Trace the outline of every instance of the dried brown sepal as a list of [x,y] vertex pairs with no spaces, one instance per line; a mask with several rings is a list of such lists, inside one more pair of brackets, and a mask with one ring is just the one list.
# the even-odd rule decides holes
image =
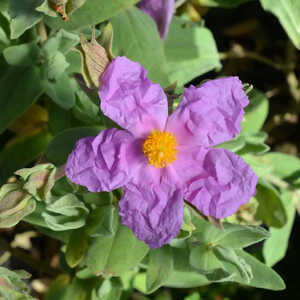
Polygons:
[[81,42],[81,49],[79,49],[82,59],[82,74],[86,83],[89,88],[101,88],[101,82],[100,78],[106,68],[110,62],[110,59],[108,54],[104,47],[101,46],[96,40],[94,34],[90,42],[82,35],[80,36]]

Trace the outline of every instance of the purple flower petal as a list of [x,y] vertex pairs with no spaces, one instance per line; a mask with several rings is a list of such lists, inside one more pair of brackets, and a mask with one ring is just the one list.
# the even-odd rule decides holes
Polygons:
[[241,131],[241,123],[244,113],[244,107],[248,104],[248,100],[247,96],[243,90],[242,82],[236,77],[228,77],[206,82],[198,88],[191,86],[185,90],[184,95],[178,107],[169,118],[167,126],[167,130],[174,133],[180,145],[189,145],[213,146],[232,139]]
[[140,9],[146,13],[151,17],[153,18],[157,25],[158,30],[162,39],[165,39],[167,35],[169,30],[169,26],[171,22],[175,7],[175,0],[142,0],[139,4]]
[[143,187],[133,184],[128,184],[124,190],[124,194],[119,203],[120,213],[123,224],[131,228],[136,236],[141,240],[145,241],[151,248],[157,248],[171,241],[178,233],[181,227],[183,216],[183,207],[184,203],[181,189],[174,186],[170,186],[165,184],[155,185]]
[[108,191],[118,188],[126,184],[130,179],[130,174],[126,154],[128,146],[132,141],[132,136],[128,132],[115,129],[102,130],[97,137],[91,137],[80,139],[76,144],[75,148],[69,156],[66,165],[66,176],[73,182],[87,187],[89,191],[95,192]]
[[212,216],[219,219],[229,216],[235,213],[241,205],[247,203],[256,192],[257,177],[250,167],[237,155],[225,149],[212,149],[208,151],[203,160],[203,165],[199,165],[198,169],[199,171],[198,175],[187,182],[187,190],[185,194],[185,199],[192,204],[204,214],[208,216]]
[[102,77],[102,87],[99,93],[101,100],[101,108],[104,114],[124,128],[128,130],[137,136],[144,137],[154,130],[163,130],[165,125],[168,114],[167,99],[161,86],[153,83],[146,77],[147,73],[145,69],[140,64],[131,61],[125,57],[118,57],[113,60],[105,71]]

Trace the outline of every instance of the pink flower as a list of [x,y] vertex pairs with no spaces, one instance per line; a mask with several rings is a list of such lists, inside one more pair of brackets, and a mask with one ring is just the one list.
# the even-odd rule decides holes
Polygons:
[[168,117],[168,108],[166,95],[160,85],[152,83],[146,76],[146,71],[142,66],[123,57],[116,57],[108,67],[102,77],[102,88],[99,93],[101,100],[101,108],[104,114],[121,126],[125,130],[111,129],[101,131],[97,137],[89,137],[79,140],[67,161],[66,174],[71,181],[85,186],[92,192],[108,191],[123,187],[124,193],[119,203],[120,213],[123,223],[131,228],[138,238],[147,242],[150,247],[159,247],[171,241],[178,233],[182,224],[184,199],[206,215],[221,218],[229,216],[236,212],[240,205],[247,203],[256,190],[257,177],[250,168],[239,156],[225,149],[215,149],[211,147],[234,138],[241,131],[241,123],[248,100],[238,77],[230,77],[209,81],[197,88],[193,86],[186,89],[179,105],[172,115]]

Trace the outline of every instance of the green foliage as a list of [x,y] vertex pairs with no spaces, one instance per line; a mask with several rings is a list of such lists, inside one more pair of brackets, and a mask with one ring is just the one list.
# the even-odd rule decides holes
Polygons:
[[5,297],[2,299],[17,299],[32,300],[36,300],[36,298],[31,297],[29,294],[29,289],[27,285],[24,281],[25,280],[31,277],[31,275],[25,271],[21,270],[11,271],[3,267],[0,267],[0,296]]
[[51,142],[48,147],[46,151],[46,155],[49,160],[56,165],[63,165],[66,161],[68,156],[74,147],[78,139],[88,136],[93,136],[97,135],[99,131],[97,129],[86,127],[79,128],[74,128],[68,129],[62,132],[55,137]]
[[268,266],[273,266],[285,256],[287,250],[289,238],[294,220],[295,216],[295,206],[293,202],[293,198],[290,192],[285,191],[282,196],[282,202],[285,208],[287,215],[287,221],[285,225],[281,228],[270,228],[270,232],[271,236],[265,243],[263,249],[263,253],[265,261]]
[[149,249],[147,245],[137,239],[129,228],[123,225],[119,224],[118,218],[115,218],[116,225],[116,229],[112,234],[100,235],[92,240],[85,259],[85,262],[88,268],[95,274],[107,276],[120,276],[125,272],[138,265],[138,264],[146,255]]
[[18,38],[28,29],[32,27],[40,21],[43,15],[35,10],[40,4],[44,0],[26,0],[22,1],[14,0],[10,0],[9,5],[9,12],[11,20],[10,26],[11,34],[11,38],[14,39]]
[[289,37],[292,41],[297,49],[300,49],[300,2],[297,0],[282,0],[278,1],[266,0],[260,0],[262,6],[265,10],[269,11],[275,15],[279,20]]
[[187,22],[179,18],[174,17],[170,29],[168,36],[165,43],[165,52],[168,65],[168,72],[171,84],[176,81],[180,87],[196,77],[214,69],[220,69],[221,65],[219,60],[219,56],[213,36],[209,29],[197,25],[190,22]]
[[43,91],[40,81],[38,67],[33,66],[29,68],[21,67],[11,67],[6,71],[5,75],[1,77],[0,86],[0,104],[2,113],[0,121],[0,134],[11,125],[13,121],[22,115],[41,95]]
[[100,2],[97,0],[90,0],[85,2],[85,3],[81,8],[74,12],[74,13],[68,22],[65,22],[57,18],[46,17],[46,22],[51,28],[56,29],[62,28],[71,31],[76,30],[93,25],[100,23],[120,13],[128,8],[137,2],[139,0],[118,0],[114,1],[108,0],[103,0]]
[[[117,126],[103,115],[100,109],[98,93],[101,75],[114,56],[124,56],[143,65],[152,81],[160,84],[176,98],[174,107],[178,104],[185,85],[192,80],[200,81],[198,77],[210,71],[218,72],[221,68],[220,58],[225,58],[224,52],[220,56],[217,47],[228,42],[215,40],[213,29],[203,22],[191,21],[187,5],[234,8],[250,0],[203,0],[189,1],[178,10],[173,18],[166,41],[161,40],[155,22],[137,7],[138,0],[1,0],[0,5],[0,103],[0,131],[1,135],[0,169],[0,228],[10,228],[22,221],[28,223],[41,233],[60,241],[60,275],[53,281],[45,300],[102,300],[139,299],[172,300],[170,288],[194,288],[208,285],[213,282],[233,282],[252,287],[281,291],[286,286],[278,274],[270,268],[285,256],[300,194],[300,158],[270,150],[268,136],[263,130],[270,133],[268,126],[264,126],[269,112],[269,94],[254,88],[248,93],[250,103],[245,110],[241,133],[234,139],[217,146],[234,152],[245,160],[258,175],[257,195],[233,216],[224,220],[205,218],[186,204],[184,210],[184,218],[180,232],[169,244],[157,249],[151,249],[136,237],[130,229],[122,224],[118,212],[118,203],[122,196],[122,190],[94,193],[69,181],[64,175],[64,165],[79,138],[97,135],[101,130]],[[276,1],[260,0],[264,9],[276,15],[296,47],[300,49],[300,6],[297,0]],[[24,271],[10,271],[0,266],[0,299],[32,299],[25,281],[30,276]],[[45,110],[45,118],[37,122],[20,119],[36,103]],[[190,290],[182,298],[186,300],[204,299],[198,290]],[[293,72],[292,67],[284,63],[277,68],[283,70],[288,79]],[[238,71],[229,68],[225,61],[223,73],[210,73],[212,77],[223,76],[228,69],[233,73]],[[254,56],[250,53],[251,59],[272,64],[268,59]],[[254,253],[247,252],[243,249],[255,244]],[[198,15],[205,19],[205,11],[202,6]],[[99,61],[104,52],[104,63]],[[264,263],[254,257],[263,257]],[[137,294],[136,290],[146,295]]]
[[169,85],[166,61],[162,42],[160,38],[154,22],[151,18],[136,8],[132,8],[114,17],[110,20],[112,24],[114,32],[113,49],[113,54],[116,56],[120,56],[124,55],[133,61],[137,61],[143,65],[148,72],[148,75],[150,79],[161,84],[165,87]]

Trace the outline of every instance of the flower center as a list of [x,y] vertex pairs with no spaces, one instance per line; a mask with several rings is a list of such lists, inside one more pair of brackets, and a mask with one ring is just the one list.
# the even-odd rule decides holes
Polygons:
[[158,168],[162,168],[167,166],[168,164],[172,163],[176,160],[177,148],[176,150],[177,142],[173,134],[166,132],[154,131],[146,139],[143,144],[143,152],[147,157],[150,165],[153,165]]

